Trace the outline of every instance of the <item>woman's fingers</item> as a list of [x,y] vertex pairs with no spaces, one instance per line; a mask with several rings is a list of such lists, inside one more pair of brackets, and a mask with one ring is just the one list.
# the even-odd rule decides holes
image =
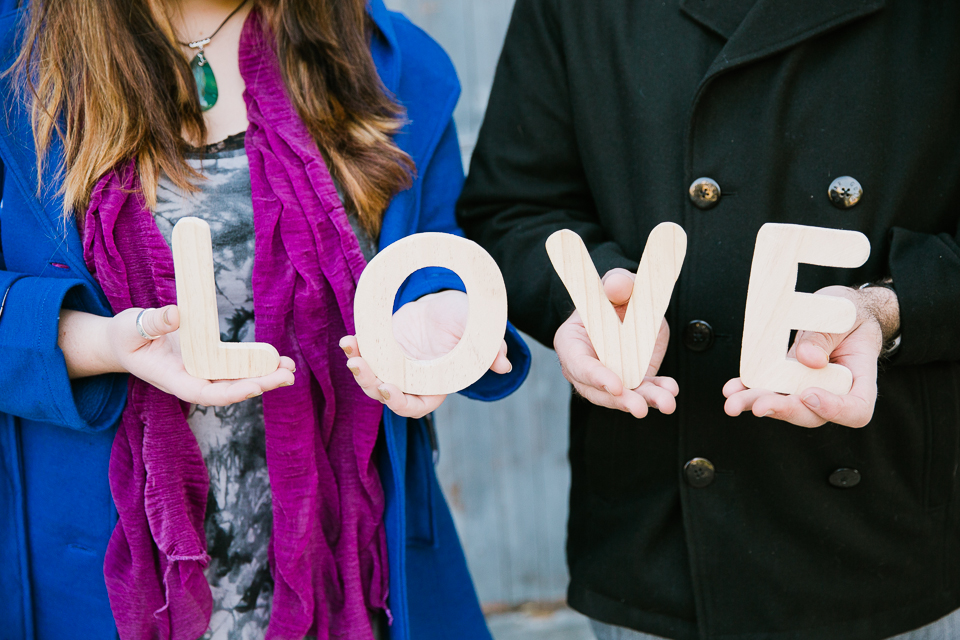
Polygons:
[[420,418],[436,410],[445,399],[446,395],[421,395],[406,394],[394,385],[384,383],[377,388],[382,402],[393,412],[403,417]]
[[162,336],[177,330],[180,322],[178,307],[175,305],[170,305],[160,308],[152,308],[144,310],[141,320],[141,325],[146,333],[151,336]]
[[347,360],[347,365],[353,374],[357,382],[366,395],[386,405],[390,410],[399,415],[405,417],[419,418],[437,409],[445,399],[446,395],[427,395],[421,396],[403,393],[399,388],[394,385],[385,383],[379,380],[362,357],[356,356]]
[[505,374],[512,371],[512,365],[507,356],[507,344],[504,339],[501,344],[498,354],[490,368],[493,372],[500,374]]
[[361,356],[355,356],[347,359],[347,366],[353,375],[357,383],[367,396],[382,402],[384,401],[378,389],[383,383],[373,372],[368,363]]
[[356,337],[352,335],[348,335],[341,338],[339,342],[340,347],[348,358],[354,357],[359,355],[359,346]]

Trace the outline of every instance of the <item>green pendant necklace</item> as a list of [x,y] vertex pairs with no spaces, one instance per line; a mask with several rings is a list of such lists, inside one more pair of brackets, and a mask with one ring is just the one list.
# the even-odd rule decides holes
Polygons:
[[234,9],[209,37],[187,43],[179,42],[180,45],[199,50],[189,64],[196,83],[201,110],[205,112],[215,105],[219,96],[218,88],[215,76],[209,63],[204,54],[204,46],[210,43],[211,41],[229,20],[246,4],[247,0],[243,1]]

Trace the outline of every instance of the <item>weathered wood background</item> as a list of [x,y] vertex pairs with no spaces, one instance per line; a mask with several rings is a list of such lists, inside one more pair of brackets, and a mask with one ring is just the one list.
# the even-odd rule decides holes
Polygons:
[[[534,365],[527,383],[511,397],[494,404],[477,403],[458,396],[449,398],[436,414],[441,455],[437,470],[460,534],[481,601],[487,605],[563,599],[567,582],[564,549],[569,482],[567,418],[570,389],[561,375],[553,352],[527,339],[534,353]],[[452,58],[464,88],[455,116],[466,167],[475,144],[514,0],[385,0],[389,8],[403,12],[439,42]]]

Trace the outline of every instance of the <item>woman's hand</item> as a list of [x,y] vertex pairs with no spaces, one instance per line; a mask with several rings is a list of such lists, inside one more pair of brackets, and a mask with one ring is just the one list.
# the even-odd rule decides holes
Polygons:
[[[439,358],[452,350],[463,336],[468,314],[468,300],[466,294],[460,291],[448,290],[427,295],[400,308],[393,316],[394,336],[402,350],[410,357],[417,360],[431,360]],[[419,418],[435,410],[445,399],[446,395],[430,395],[420,396],[401,392],[399,388],[378,379],[360,353],[355,336],[344,336],[339,344],[349,358],[347,364],[366,395],[383,403],[399,416]],[[512,370],[512,366],[507,358],[507,346],[504,340],[491,368],[494,372],[503,374]]]
[[294,363],[290,358],[281,357],[278,369],[265,377],[223,381],[212,381],[193,377],[186,372],[180,352],[179,337],[179,313],[175,304],[159,309],[147,309],[142,318],[143,329],[149,335],[158,337],[152,341],[142,337],[136,327],[136,319],[142,309],[134,308],[123,311],[110,319],[75,311],[65,310],[61,312],[59,344],[65,356],[69,377],[76,378],[111,372],[127,372],[162,390],[190,403],[211,406],[228,405],[258,396],[267,391],[294,383]]
[[[573,386],[577,393],[593,404],[626,412],[637,418],[646,417],[649,406],[669,415],[676,409],[676,397],[680,391],[676,381],[671,378],[655,376],[665,355],[669,338],[669,328],[665,320],[662,322],[646,377],[636,389],[626,389],[618,376],[600,362],[578,311],[574,311],[568,320],[564,322],[555,334],[554,344],[564,376]],[[604,291],[622,320],[633,289],[635,274],[619,268],[609,271],[603,278]]]

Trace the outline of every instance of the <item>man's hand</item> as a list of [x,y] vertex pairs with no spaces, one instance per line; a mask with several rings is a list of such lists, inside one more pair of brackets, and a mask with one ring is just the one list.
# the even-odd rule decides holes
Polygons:
[[820,369],[832,362],[847,367],[853,375],[853,385],[848,395],[839,396],[816,387],[807,389],[796,395],[783,395],[760,389],[747,389],[738,378],[729,381],[722,390],[726,400],[724,410],[729,416],[736,416],[747,410],[759,417],[770,417],[805,427],[817,427],[829,422],[855,428],[866,426],[872,417],[877,396],[877,364],[884,342],[899,332],[899,307],[895,293],[889,289],[876,287],[859,290],[838,286],[820,289],[817,294],[844,297],[852,301],[857,309],[857,319],[852,329],[846,333],[830,334],[803,331],[799,333],[788,354],[809,368]]
[[[668,377],[655,377],[666,351],[669,338],[669,328],[666,321],[662,323],[647,374],[640,386],[635,389],[625,389],[619,377],[600,362],[578,312],[574,311],[568,320],[563,323],[555,335],[554,344],[565,378],[573,385],[576,392],[594,404],[627,412],[637,418],[645,417],[650,406],[666,414],[672,413],[676,408],[676,397],[679,391],[676,381]],[[603,277],[604,291],[622,320],[633,289],[635,274],[619,268],[610,271]]]
[[[468,316],[468,296],[460,291],[448,290],[424,296],[401,307],[393,316],[394,336],[402,350],[410,357],[417,360],[431,360],[439,358],[453,349],[462,337]],[[437,409],[445,399],[446,395],[428,395],[420,396],[401,392],[399,388],[378,379],[360,353],[355,336],[345,336],[339,343],[348,358],[347,365],[366,395],[383,403],[395,413],[405,417],[419,418]],[[505,374],[513,369],[507,357],[507,345],[503,340],[500,350],[490,367],[495,373]]]

